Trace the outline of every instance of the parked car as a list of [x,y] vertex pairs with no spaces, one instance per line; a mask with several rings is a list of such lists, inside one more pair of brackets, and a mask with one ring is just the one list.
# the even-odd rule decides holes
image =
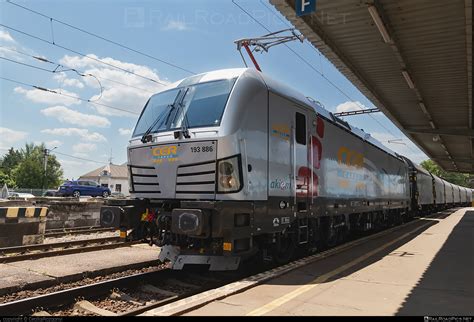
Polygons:
[[28,193],[24,193],[12,191],[11,190],[8,194],[8,197],[14,199],[24,199],[33,198],[36,197],[32,194]]
[[80,180],[75,181],[67,181],[60,186],[59,190],[58,195],[63,196],[71,196],[75,197],[86,196],[101,196],[105,198],[110,196],[111,192],[109,188],[100,186],[97,182],[92,181]]
[[44,192],[43,195],[44,196],[58,196],[59,191],[57,190],[48,190]]

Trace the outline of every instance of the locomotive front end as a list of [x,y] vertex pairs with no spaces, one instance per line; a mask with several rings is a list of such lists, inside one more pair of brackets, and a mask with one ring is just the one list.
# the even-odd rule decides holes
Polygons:
[[[242,144],[242,129],[235,116],[241,103],[239,93],[233,93],[253,84],[251,80],[237,88],[237,83],[243,71],[239,69],[226,74],[211,73],[190,77],[151,97],[140,116],[128,148],[129,181],[131,197],[128,201],[111,201],[102,211],[107,222],[114,222],[123,232],[128,231],[128,240],[142,240],[161,247],[159,260],[170,261],[173,269],[182,269],[185,265],[200,264],[209,265],[209,270],[233,270],[238,268],[242,256],[236,256],[232,240],[236,239],[234,228],[235,212],[249,213],[242,190],[244,185],[243,158],[246,152]],[[243,221],[248,222],[247,216]]]
[[[150,242],[162,247],[160,261],[171,260],[174,269],[181,269],[184,264],[203,264],[209,262],[213,269],[226,269],[227,264],[222,267],[222,263],[232,262],[235,267],[239,261],[235,258],[219,259],[219,266],[215,262],[216,258],[208,256],[223,256],[223,247],[222,230],[216,194],[241,190],[242,183],[241,155],[236,155],[223,159],[217,159],[219,140],[200,140],[173,144],[152,145],[129,149],[129,161],[130,181],[133,197],[147,200],[147,206],[140,215],[138,228],[134,227],[140,235],[135,237],[148,238]],[[227,269],[237,268],[232,266]]]

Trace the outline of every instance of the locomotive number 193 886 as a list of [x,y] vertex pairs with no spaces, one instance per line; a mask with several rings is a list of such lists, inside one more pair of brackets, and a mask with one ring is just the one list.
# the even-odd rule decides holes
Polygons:
[[190,148],[192,153],[196,153],[205,152],[203,153],[209,152],[213,152],[213,146],[199,146],[195,147],[192,147]]

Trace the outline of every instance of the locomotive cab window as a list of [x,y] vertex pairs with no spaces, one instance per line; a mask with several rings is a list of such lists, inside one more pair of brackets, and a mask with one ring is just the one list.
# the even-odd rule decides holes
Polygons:
[[237,78],[233,78],[193,84],[186,87],[181,87],[158,93],[152,96],[147,103],[139,119],[134,132],[133,137],[139,136],[145,133],[154,133],[168,131],[181,128],[184,124],[186,128],[206,127],[211,126],[219,126],[231,91]]
[[296,112],[296,121],[295,138],[297,143],[304,145],[306,145],[306,118],[304,114]]

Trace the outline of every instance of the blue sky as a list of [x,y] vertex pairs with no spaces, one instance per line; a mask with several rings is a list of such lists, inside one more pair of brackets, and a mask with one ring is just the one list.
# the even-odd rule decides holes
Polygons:
[[[263,35],[268,32],[229,0],[161,1],[71,1],[31,1],[11,0],[16,3],[72,25],[100,35],[196,73],[225,68],[243,67],[242,60],[233,43],[236,39]],[[39,56],[53,62],[97,76],[101,85],[92,76],[82,77],[72,71],[51,73],[0,59],[0,76],[33,85],[44,87],[71,96],[86,99],[139,113],[148,97],[162,88],[159,84],[123,71],[127,70],[164,83],[173,82],[192,74],[93,37],[58,23],[20,8],[3,0],[0,3],[1,24],[33,35],[87,55],[93,60],[0,26],[0,57],[54,71],[57,65],[42,62],[29,56]],[[126,162],[126,146],[137,116],[95,105],[72,98],[49,93],[0,79],[0,156],[9,146],[20,148],[27,142],[45,142],[48,148],[56,147],[57,157],[62,163],[66,178],[75,178],[107,162],[111,154],[115,164]],[[268,53],[255,54],[263,72],[280,79],[319,101],[330,111],[354,110],[363,106],[369,108],[374,107],[323,55],[306,43],[294,42],[289,45],[342,90],[350,99],[336,89],[317,73],[306,65],[284,46],[274,47]],[[393,150],[419,162],[428,158],[412,143],[382,114],[378,113],[371,116],[365,115],[345,118],[352,124],[364,129]],[[289,23],[265,0],[236,0],[236,2],[272,31],[285,29]],[[98,62],[97,60],[122,68],[122,70]],[[387,142],[394,139],[403,139],[395,143]]]

